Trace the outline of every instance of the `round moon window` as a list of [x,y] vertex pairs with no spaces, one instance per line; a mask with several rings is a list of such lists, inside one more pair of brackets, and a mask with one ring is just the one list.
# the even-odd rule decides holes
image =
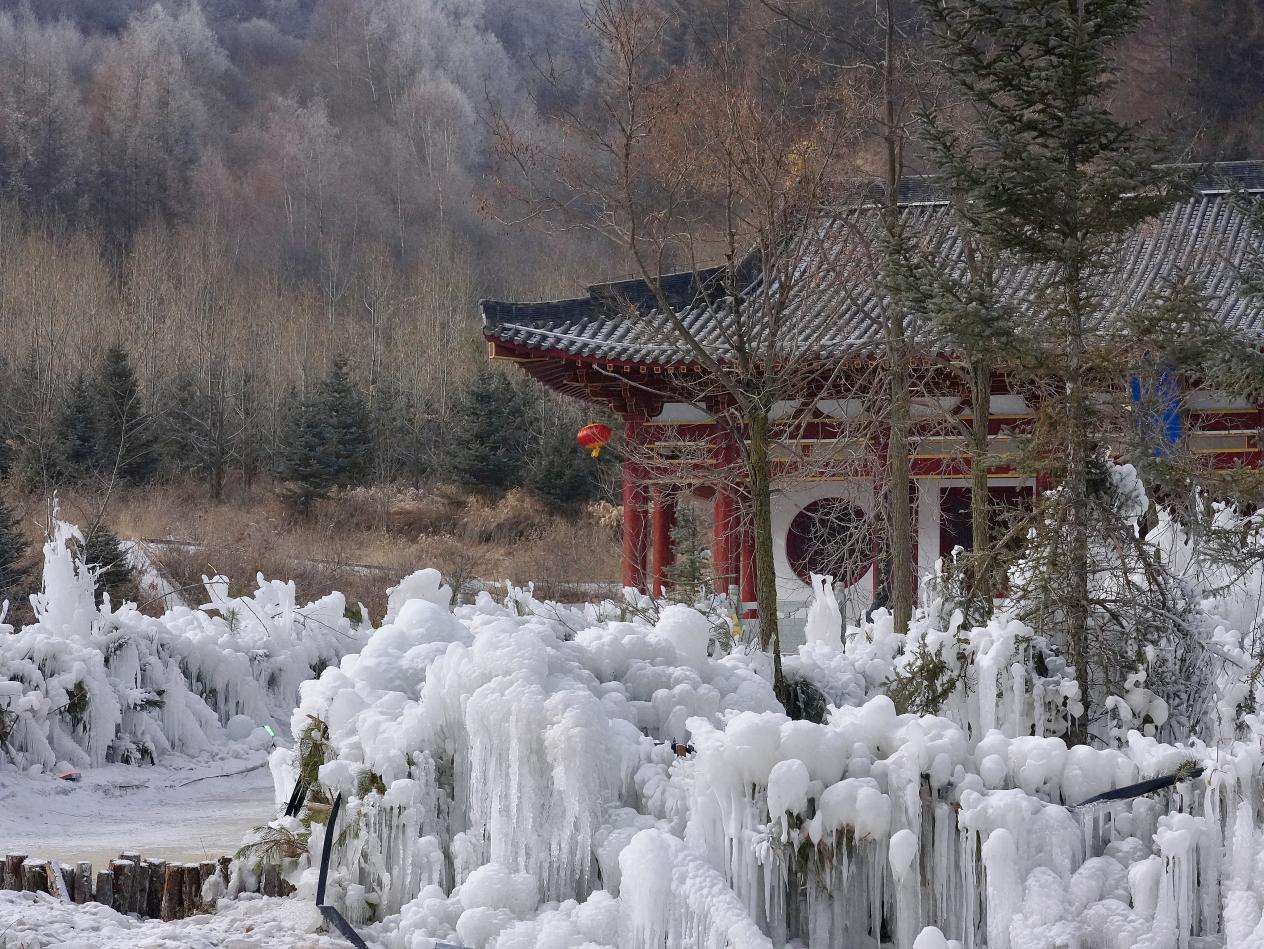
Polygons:
[[851,586],[863,578],[870,568],[872,561],[871,532],[868,528],[864,511],[844,498],[821,498],[808,504],[791,521],[786,540],[787,559],[791,568],[803,582],[810,583],[811,574],[829,575],[844,586]]

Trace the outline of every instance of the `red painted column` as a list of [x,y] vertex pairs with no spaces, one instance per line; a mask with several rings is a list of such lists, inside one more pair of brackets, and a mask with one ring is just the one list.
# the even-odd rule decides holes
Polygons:
[[[647,490],[641,480],[642,472],[631,460],[624,460],[622,468],[623,541],[622,584],[626,587],[632,587],[642,591],[646,589],[646,576]],[[625,437],[630,449],[635,443],[639,423],[630,419],[625,426]]]
[[733,566],[739,541],[734,536],[734,531],[736,519],[734,498],[732,492],[724,486],[716,490],[714,502],[713,527],[712,564],[715,577],[714,586],[715,592],[721,595],[728,595],[730,585],[735,585],[737,578]]
[[[756,598],[756,581],[753,534],[748,527],[742,527],[740,534],[741,539],[740,568],[740,595],[743,603],[753,603]],[[748,618],[755,616],[754,609],[745,611],[743,615]]]
[[659,486],[654,489],[654,503],[652,515],[652,577],[651,588],[654,596],[663,596],[667,586],[667,572],[674,560],[674,554],[671,533],[675,523],[675,514],[676,502],[665,487]]

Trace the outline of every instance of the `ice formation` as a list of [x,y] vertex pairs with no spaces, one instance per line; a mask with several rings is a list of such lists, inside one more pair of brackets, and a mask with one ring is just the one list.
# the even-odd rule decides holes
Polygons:
[[[208,580],[209,605],[197,611],[178,606],[159,619],[94,603],[91,579],[68,550],[70,527],[49,543],[37,624],[0,639],[0,707],[6,759],[20,766],[99,762],[138,749],[188,748],[238,734],[286,708],[296,744],[271,756],[278,798],[286,799],[298,777],[314,782],[303,812],[259,831],[304,901],[312,898],[330,801],[345,797],[328,896],[376,945],[420,949],[438,940],[472,947],[843,946],[861,949],[1162,949],[1244,949],[1264,945],[1264,721],[1257,714],[1264,691],[1253,675],[1261,575],[1232,586],[1209,573],[1178,529],[1160,518],[1167,559],[1193,590],[1224,590],[1197,598],[1188,620],[1199,637],[1198,703],[1176,694],[1171,657],[1150,649],[1115,687],[1093,745],[1068,746],[1065,735],[1084,710],[1075,674],[1037,632],[1002,609],[984,625],[965,624],[960,611],[932,604],[901,637],[884,611],[845,630],[830,609],[829,580],[820,579],[810,637],[783,661],[788,677],[809,680],[831,703],[822,722],[791,720],[773,695],[769,656],[733,640],[714,610],[630,598],[578,607],[539,602],[530,586],[456,607],[437,572],[421,570],[392,589],[384,625],[353,624],[337,594],[299,608],[289,585],[263,582],[251,597],[231,597],[223,580]],[[1148,796],[1078,806],[1103,792],[1178,770],[1188,776]],[[934,707],[913,704],[909,684],[934,679]],[[227,893],[232,896],[258,868],[243,860]]]
[[[738,647],[726,656],[705,615],[680,604],[664,607],[653,622],[614,604],[574,608],[536,602],[527,590],[499,602],[483,593],[474,605],[450,609],[441,595],[404,601],[364,648],[302,687],[293,729],[323,723],[328,735],[316,773],[327,794],[345,794],[348,828],[335,849],[336,896],[381,945],[414,949],[437,939],[473,947],[806,945],[914,949],[1028,949],[1259,945],[1264,924],[1264,858],[1258,780],[1264,759],[1264,725],[1252,716],[1215,743],[1166,744],[1154,734],[1162,712],[1142,670],[1120,688],[1134,728],[1115,727],[1109,747],[1068,746],[1063,736],[1082,708],[1074,676],[1032,629],[1002,612],[985,626],[936,628],[929,609],[906,637],[896,636],[885,612],[831,640],[832,618],[818,615],[814,634],[784,665],[829,693],[833,705],[824,724],[789,720],[772,694],[767,656]],[[936,714],[901,713],[887,691],[929,654],[954,684]],[[1251,693],[1241,635],[1215,631],[1220,715]],[[1207,773],[1148,797],[1075,807],[1096,794],[1179,768],[1199,764]],[[301,894],[311,890],[322,832],[320,811],[310,814],[308,850],[284,867]],[[285,751],[277,752],[278,793],[286,793],[301,763]]]
[[300,683],[364,644],[365,632],[345,618],[345,598],[336,593],[303,607],[296,605],[294,584],[258,579],[258,590],[249,597],[229,597],[225,578],[206,580],[210,603],[197,611],[179,605],[158,619],[142,614],[133,603],[97,603],[92,572],[75,553],[83,539],[75,527],[59,521],[44,548],[43,590],[31,598],[37,621],[17,632],[0,624],[0,768],[42,769],[153,761],[173,751],[195,754],[228,737],[224,725],[235,734],[289,717]]

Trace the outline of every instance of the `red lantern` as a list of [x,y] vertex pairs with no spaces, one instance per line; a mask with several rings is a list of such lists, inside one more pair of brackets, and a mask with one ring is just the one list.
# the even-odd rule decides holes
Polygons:
[[613,434],[609,426],[597,423],[585,426],[577,434],[577,443],[582,447],[589,450],[593,459],[598,458],[602,449],[608,442]]

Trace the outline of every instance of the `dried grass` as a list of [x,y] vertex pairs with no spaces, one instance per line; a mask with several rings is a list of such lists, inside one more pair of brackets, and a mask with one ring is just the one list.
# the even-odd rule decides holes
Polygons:
[[[361,601],[379,622],[385,610],[385,590],[401,577],[423,567],[434,566],[469,595],[478,584],[473,581],[535,583],[539,596],[585,600],[594,596],[590,584],[603,583],[616,590],[619,571],[618,508],[598,502],[572,517],[555,514],[530,494],[516,490],[494,499],[444,487],[425,489],[382,487],[359,489],[318,505],[309,521],[295,521],[266,483],[249,490],[234,484],[220,502],[209,502],[199,485],[178,483],[113,494],[104,518],[122,538],[167,540],[197,547],[193,549],[167,544],[150,548],[161,569],[196,604],[202,602],[201,576],[217,573],[230,577],[234,592],[251,589],[256,574],[295,581],[301,602],[340,589],[352,606]],[[71,493],[62,497],[62,516],[89,523],[99,515],[101,498]],[[37,540],[44,520],[44,498],[23,498],[24,520]]]

